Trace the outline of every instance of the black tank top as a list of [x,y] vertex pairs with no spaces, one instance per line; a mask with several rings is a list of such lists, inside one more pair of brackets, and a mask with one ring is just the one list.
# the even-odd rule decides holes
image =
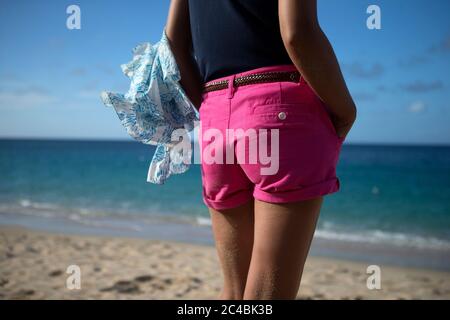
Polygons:
[[190,22],[194,54],[200,72],[204,82],[237,73],[261,67],[282,64],[293,64],[283,44],[279,28],[278,5],[278,0],[189,0]]

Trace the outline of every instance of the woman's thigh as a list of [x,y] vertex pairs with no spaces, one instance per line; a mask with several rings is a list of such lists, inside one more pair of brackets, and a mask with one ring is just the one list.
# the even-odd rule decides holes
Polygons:
[[323,200],[323,196],[311,200],[282,204],[275,204],[255,200],[255,218],[254,241],[251,262],[244,295],[244,299],[292,299],[296,297],[298,290],[304,265],[310,246]]

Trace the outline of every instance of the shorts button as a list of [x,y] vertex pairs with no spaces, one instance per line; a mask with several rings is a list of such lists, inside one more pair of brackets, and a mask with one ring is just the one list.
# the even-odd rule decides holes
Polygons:
[[286,113],[284,112],[279,112],[278,117],[281,121],[282,120],[286,119]]

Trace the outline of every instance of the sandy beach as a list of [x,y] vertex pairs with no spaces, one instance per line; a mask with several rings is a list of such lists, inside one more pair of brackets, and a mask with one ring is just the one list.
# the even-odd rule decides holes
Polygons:
[[[221,285],[221,275],[215,249],[210,246],[195,245],[166,241],[160,241],[114,237],[98,237],[66,235],[32,231],[23,228],[2,226],[0,230],[1,237],[0,256],[0,299],[214,299],[218,296]],[[415,269],[381,266],[382,286],[381,290],[368,290],[366,284],[366,264],[326,258],[310,257],[307,263],[298,299],[450,299],[450,273]],[[81,271],[81,290],[70,290],[66,288],[67,270],[68,265],[78,265]]]

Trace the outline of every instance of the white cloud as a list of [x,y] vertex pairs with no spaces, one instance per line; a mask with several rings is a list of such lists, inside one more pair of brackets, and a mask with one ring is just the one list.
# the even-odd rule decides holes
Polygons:
[[0,91],[0,108],[26,108],[43,106],[47,106],[54,103],[58,101],[58,99],[43,89],[35,87],[30,87],[26,88],[11,90],[4,90]]
[[409,105],[408,110],[409,112],[414,113],[418,113],[423,112],[426,108],[426,106],[424,102],[420,101],[416,101]]

